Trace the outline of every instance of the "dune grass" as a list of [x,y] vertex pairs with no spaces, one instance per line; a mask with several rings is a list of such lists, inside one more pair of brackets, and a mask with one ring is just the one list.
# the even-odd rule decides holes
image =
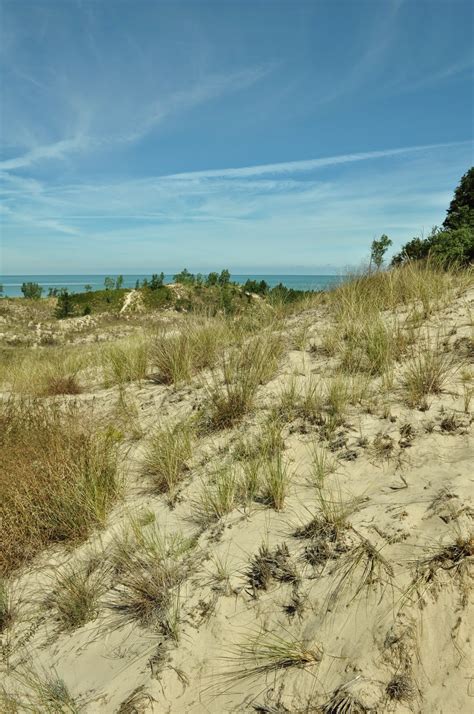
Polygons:
[[109,608],[119,617],[121,623],[137,622],[144,627],[150,627],[161,634],[174,640],[178,640],[179,630],[179,588],[191,571],[189,556],[195,545],[194,538],[186,538],[179,533],[167,534],[161,531],[154,521],[142,526],[136,518],[132,518],[129,526],[115,544],[113,558],[116,574],[116,581],[112,597],[108,604]]
[[242,419],[244,415],[252,409],[258,387],[271,379],[276,373],[283,350],[283,343],[280,335],[269,332],[264,332],[259,335],[253,336],[237,349],[233,349],[228,356],[224,354],[221,360],[221,370],[214,372],[213,378],[207,387],[208,395],[203,414],[203,425],[211,429],[220,429],[230,427]]
[[0,384],[3,388],[19,394],[40,397],[67,394],[79,394],[83,388],[79,374],[86,365],[89,359],[89,353],[82,353],[69,347],[61,347],[51,346],[36,351],[21,349],[4,361],[0,369]]
[[144,459],[144,473],[150,477],[154,489],[159,493],[168,493],[173,501],[179,484],[187,471],[187,463],[192,456],[194,436],[194,424],[188,420],[172,426],[165,426],[154,433],[147,448]]
[[106,574],[104,569],[100,567],[87,568],[79,564],[75,566],[69,566],[60,571],[57,577],[52,591],[47,598],[47,605],[52,610],[61,630],[71,631],[82,626],[96,617],[98,611],[100,598],[106,592]]
[[260,633],[249,638],[236,647],[234,652],[225,659],[235,667],[223,673],[223,681],[230,686],[257,679],[261,676],[269,675],[295,667],[305,668],[319,666],[323,656],[323,649],[317,644],[289,637],[283,637],[276,634],[266,633]]
[[408,405],[414,407],[422,405],[425,398],[431,394],[440,394],[449,378],[460,367],[460,363],[455,360],[454,355],[450,352],[445,352],[437,339],[432,345],[419,345],[415,353],[406,366],[402,378],[402,389]]
[[103,349],[102,358],[103,373],[106,386],[123,385],[130,382],[143,380],[147,376],[149,357],[148,339],[140,337],[133,337],[125,340],[118,341],[111,346],[107,346]]
[[167,384],[179,385],[188,383],[196,373],[206,368],[212,368],[216,363],[223,349],[228,345],[231,338],[227,321],[219,317],[214,318],[198,316],[194,316],[186,319],[179,327],[177,331],[170,334],[164,333],[156,337],[151,348],[151,357],[153,366],[156,371],[155,380]]
[[109,510],[120,492],[120,480],[117,469],[116,445],[112,439],[102,434],[90,414],[82,414],[73,406],[62,409],[57,405],[48,405],[36,400],[12,400],[0,403],[0,511],[1,530],[0,573],[7,574],[30,559],[49,544],[65,541],[77,542],[87,537],[93,528],[104,524]]

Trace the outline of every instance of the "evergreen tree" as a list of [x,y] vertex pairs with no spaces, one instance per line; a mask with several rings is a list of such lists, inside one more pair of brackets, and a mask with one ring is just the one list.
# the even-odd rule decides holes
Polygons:
[[155,290],[163,286],[164,280],[164,274],[162,271],[159,275],[157,274],[153,274],[149,285],[150,289]]
[[474,231],[474,167],[471,167],[462,177],[460,182],[455,191],[454,196],[447,211],[447,215],[443,224],[443,228],[452,230],[467,226]]
[[55,314],[58,319],[63,319],[69,317],[73,314],[73,308],[71,296],[66,288],[62,288],[59,292],[56,310],[55,309]]
[[230,273],[228,269],[225,269],[221,271],[221,272],[218,279],[218,284],[222,287],[223,287],[227,286],[230,282]]
[[36,282],[24,282],[21,287],[21,291],[24,297],[32,299],[37,299],[41,298],[42,293],[44,289]]
[[206,281],[206,285],[209,287],[215,286],[218,284],[219,276],[217,272],[210,272],[207,277]]

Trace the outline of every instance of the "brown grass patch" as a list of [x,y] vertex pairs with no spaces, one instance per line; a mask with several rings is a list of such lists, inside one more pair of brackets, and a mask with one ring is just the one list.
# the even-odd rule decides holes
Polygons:
[[48,544],[66,541],[80,541],[88,536],[91,529],[104,523],[107,513],[118,493],[119,485],[114,441],[98,432],[90,418],[86,421],[74,405],[62,410],[58,405],[46,405],[37,400],[11,400],[0,404],[0,511],[1,532],[0,539],[0,574],[7,574],[33,557]]

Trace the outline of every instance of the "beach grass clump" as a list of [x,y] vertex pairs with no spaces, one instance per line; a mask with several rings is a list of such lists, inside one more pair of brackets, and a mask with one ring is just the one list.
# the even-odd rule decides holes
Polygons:
[[426,397],[431,394],[440,394],[449,378],[457,369],[457,365],[452,353],[446,352],[437,341],[435,344],[418,350],[408,363],[404,371],[402,379],[402,387],[407,403],[413,407],[422,405]]
[[104,379],[107,386],[120,385],[124,385],[131,382],[143,380],[147,376],[149,356],[149,352],[148,341],[143,338],[134,337],[127,340],[124,340],[104,349],[103,354],[103,365]]
[[185,475],[188,468],[188,461],[192,457],[194,438],[194,424],[188,420],[172,426],[166,426],[159,429],[153,434],[145,453],[144,460],[144,472],[151,480],[153,488],[159,493],[168,493],[173,500],[176,495],[177,488]]
[[266,543],[263,543],[256,554],[252,558],[246,574],[249,584],[253,591],[254,595],[261,590],[268,590],[273,581],[290,583],[294,585],[298,585],[301,579],[299,574],[294,564],[291,559],[287,545],[284,543],[271,550]]
[[55,585],[47,600],[47,604],[53,611],[60,628],[66,631],[72,631],[82,626],[96,617],[98,611],[100,598],[106,590],[105,577],[105,571],[100,568],[89,569],[82,566],[69,566],[61,571],[57,577]]
[[78,714],[83,710],[83,706],[71,693],[65,681],[57,675],[54,669],[49,672],[39,672],[29,665],[16,673],[16,679],[21,686],[21,691],[10,692],[5,688],[0,689],[0,699],[1,711],[7,714],[19,714],[24,712],[52,714]]
[[0,520],[1,524],[0,573],[6,574],[32,558],[47,545],[64,541],[75,542],[85,539],[93,528],[104,525],[108,513],[120,492],[121,481],[118,475],[116,441],[102,432],[90,413],[82,413],[73,405],[62,408],[55,404],[46,404],[38,400],[12,399],[0,404]]
[[208,386],[208,399],[204,409],[204,424],[211,429],[221,429],[229,427],[241,420],[244,415],[252,409],[258,387],[268,381],[275,375],[283,348],[280,336],[269,333],[264,333],[252,337],[238,349],[233,350],[222,358],[221,371],[213,374],[213,379]]
[[41,350],[18,350],[13,357],[6,359],[0,371],[0,381],[6,389],[19,394],[40,397],[55,396],[65,394],[78,394],[83,390],[78,374],[87,364],[89,357],[89,353],[80,353],[69,348],[56,346],[49,346]]
[[283,457],[281,452],[277,452],[275,456],[269,458],[263,463],[262,490],[261,497],[262,501],[278,511],[283,509],[290,485],[291,481],[291,474],[288,466]]
[[228,346],[231,336],[227,322],[222,318],[217,317],[213,318],[197,316],[187,318],[178,331],[170,334],[161,334],[156,337],[151,350],[153,364],[157,371],[155,377],[157,381],[167,384],[179,385],[189,383],[194,375],[204,369],[214,367],[222,351]]
[[179,621],[179,588],[192,570],[189,557],[196,543],[193,538],[187,538],[179,533],[167,534],[161,531],[154,521],[143,526],[136,518],[132,518],[130,525],[115,544],[113,555],[113,562],[117,577],[112,597],[108,604],[109,608],[118,616],[123,623],[136,622],[145,627],[150,627],[167,637],[177,640]]
[[399,324],[391,324],[377,313],[373,314],[369,313],[345,326],[344,333],[344,338],[341,342],[341,368],[346,372],[352,373],[357,372],[365,372],[374,376],[379,376],[385,372],[392,366],[393,362],[401,358],[413,336]]
[[310,482],[320,488],[323,486],[328,476],[336,472],[337,468],[337,462],[334,457],[328,449],[314,445],[311,450],[312,461],[311,466],[311,475]]
[[258,679],[259,677],[287,670],[294,667],[305,668],[318,666],[322,660],[324,650],[319,645],[294,638],[280,636],[274,633],[258,633],[237,646],[232,654],[225,658],[236,667],[222,674],[226,684],[231,685],[246,681]]
[[221,518],[230,513],[236,508],[239,502],[239,493],[242,494],[242,487],[235,469],[229,466],[224,466],[217,472],[212,477],[208,482],[203,482],[202,488],[198,498],[193,505],[193,518],[202,528],[206,528],[220,520]]

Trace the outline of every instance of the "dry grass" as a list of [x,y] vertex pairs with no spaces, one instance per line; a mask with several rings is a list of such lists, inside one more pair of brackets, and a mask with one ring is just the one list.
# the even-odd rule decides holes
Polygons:
[[195,374],[201,370],[214,367],[220,355],[231,340],[231,335],[227,323],[221,318],[208,318],[195,317],[187,319],[176,334],[161,334],[155,340],[151,350],[153,366],[157,369],[156,380],[168,384],[178,385],[189,382]]
[[47,604],[53,611],[60,629],[70,631],[79,628],[96,617],[98,611],[100,598],[106,591],[105,571],[100,568],[88,568],[80,565],[75,567],[70,566],[59,573],[53,590],[47,599]]
[[260,590],[268,590],[272,581],[285,582],[297,585],[300,581],[300,576],[295,566],[291,560],[288,548],[284,543],[276,547],[273,551],[269,549],[268,545],[264,543],[259,549],[258,553],[252,558],[246,576],[254,595]]
[[422,405],[427,395],[441,393],[449,377],[454,373],[458,366],[455,361],[452,353],[444,352],[438,342],[434,345],[419,350],[406,366],[402,380],[402,386],[407,403],[413,407]]
[[301,640],[290,638],[286,639],[275,634],[265,633],[252,637],[237,647],[234,655],[229,656],[225,659],[235,664],[237,668],[223,673],[224,681],[230,685],[256,679],[263,675],[274,674],[295,667],[301,668],[316,667],[320,664],[323,656],[323,649],[318,645]]
[[201,527],[206,528],[216,522],[236,508],[239,501],[239,490],[242,494],[240,483],[234,468],[225,465],[221,470],[214,474],[208,483],[203,483],[199,498],[193,503],[193,518]]
[[291,480],[291,475],[288,466],[285,462],[280,451],[274,457],[267,460],[263,463],[262,498],[263,502],[269,505],[273,508],[278,511],[282,510],[287,496]]
[[[253,407],[255,396],[258,386],[270,380],[276,372],[283,349],[281,337],[269,332],[248,339],[239,349],[235,349],[228,355],[223,357],[221,373],[215,373],[213,381],[208,386],[208,399],[204,409],[203,424],[211,429],[220,429],[230,427],[240,420]],[[222,373],[223,383],[220,378]]]
[[45,405],[38,401],[11,400],[0,404],[0,490],[2,494],[0,505],[1,534],[0,573],[6,574],[30,559],[49,544],[65,541],[77,542],[86,538],[94,527],[104,525],[107,514],[120,491],[120,482],[117,472],[116,447],[111,438],[103,435],[87,414],[83,415],[73,406],[62,409],[57,405]]
[[148,342],[146,339],[134,337],[117,343],[110,347],[105,348],[102,355],[104,380],[107,386],[111,386],[116,384],[123,385],[137,380],[141,380],[146,377],[148,368],[149,352]]
[[329,292],[329,300],[338,321],[349,323],[351,318],[356,320],[372,311],[393,310],[401,306],[408,306],[415,311],[421,308],[423,317],[427,317],[444,305],[453,295],[462,293],[467,287],[472,279],[472,275],[469,270],[459,270],[446,271],[432,263],[413,261],[400,268],[368,274],[354,275]]
[[342,558],[336,569],[337,576],[336,581],[331,590],[328,601],[330,610],[339,598],[349,591],[351,597],[350,601],[354,600],[362,591],[366,591],[371,588],[379,588],[383,591],[387,585],[392,585],[394,574],[392,566],[382,555],[380,549],[376,549],[371,542],[360,536],[360,543],[355,547],[350,549]]
[[0,578],[0,634],[5,631],[11,626],[15,618],[15,609],[13,603],[9,584],[2,578]]
[[81,353],[68,347],[56,347],[52,346],[37,350],[20,350],[15,353],[15,359],[7,361],[0,369],[0,383],[4,388],[20,394],[34,396],[54,396],[64,394],[78,394],[83,390],[79,376],[80,371],[95,359],[90,351]]
[[150,627],[167,637],[177,641],[179,626],[179,588],[191,571],[188,555],[195,545],[194,539],[185,538],[179,533],[168,535],[161,532],[154,522],[142,527],[137,520],[132,520],[130,530],[124,532],[120,541],[115,545],[114,562],[118,577],[109,606],[120,618],[123,624],[134,620],[144,627]]
[[176,496],[177,489],[187,470],[187,463],[192,456],[194,432],[193,425],[189,420],[173,426],[166,426],[154,433],[146,451],[144,459],[144,471],[151,479],[154,489],[159,493],[168,493],[173,501]]

